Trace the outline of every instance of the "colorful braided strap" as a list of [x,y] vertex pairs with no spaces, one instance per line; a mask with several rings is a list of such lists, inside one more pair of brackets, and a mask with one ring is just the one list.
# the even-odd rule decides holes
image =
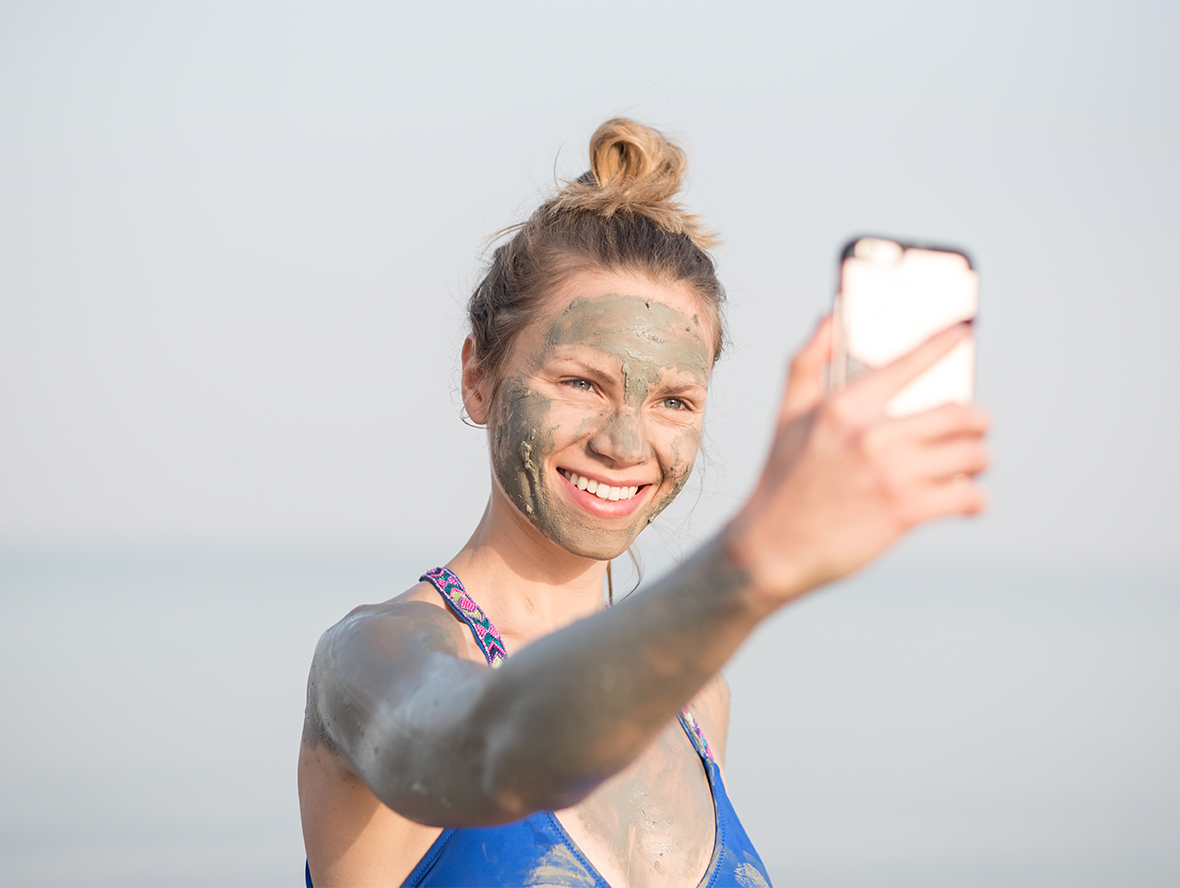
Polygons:
[[430,582],[457,614],[470,628],[489,665],[493,668],[499,668],[506,656],[506,650],[498,632],[487,616],[468,594],[457,576],[445,567],[439,567],[428,572],[420,577],[420,581]]
[[694,738],[698,753],[710,761],[715,761],[711,749],[700,728],[695,718],[687,706],[681,710],[681,719],[688,729],[693,739]]

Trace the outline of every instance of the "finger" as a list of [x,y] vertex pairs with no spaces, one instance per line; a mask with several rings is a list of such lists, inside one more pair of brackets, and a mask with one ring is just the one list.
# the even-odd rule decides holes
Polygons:
[[989,452],[980,440],[954,439],[950,442],[931,447],[926,447],[911,453],[897,465],[896,475],[915,483],[941,484],[973,477],[986,470],[990,462]]
[[925,492],[923,506],[928,518],[946,517],[956,515],[971,515],[980,513],[986,509],[988,502],[987,495],[979,485],[965,477],[932,486]]
[[982,488],[967,476],[959,476],[951,480],[928,485],[908,499],[904,512],[903,520],[911,526],[939,518],[978,514],[986,509],[988,502],[987,497]]
[[779,416],[779,425],[783,424],[813,409],[824,396],[824,371],[831,359],[832,337],[832,317],[828,314],[820,321],[808,342],[798,351],[791,361],[787,386]]
[[881,368],[865,374],[847,387],[848,396],[865,407],[870,405],[882,411],[890,398],[929,368],[971,334],[970,322],[963,322],[954,325],[932,336],[913,350]]
[[884,448],[905,442],[932,442],[945,438],[965,436],[977,438],[986,434],[990,426],[990,416],[985,409],[975,404],[946,404],[921,413],[886,420],[878,423],[872,431],[875,446]]

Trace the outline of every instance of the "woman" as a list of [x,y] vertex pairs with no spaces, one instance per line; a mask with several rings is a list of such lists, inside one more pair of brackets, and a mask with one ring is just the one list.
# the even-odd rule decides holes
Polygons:
[[463,550],[403,594],[381,605],[359,607],[322,637],[312,665],[298,777],[310,881],[317,885],[761,885],[769,879],[725,795],[722,779],[729,693],[718,670],[761,620],[800,595],[862,566],[915,524],[940,516],[978,512],[984,499],[972,479],[985,468],[985,417],[977,408],[953,404],[904,420],[885,418],[885,401],[964,337],[962,327],[944,331],[906,357],[829,396],[821,382],[831,335],[826,321],[794,359],[770,456],[755,492],[723,531],[659,584],[611,608],[603,599],[607,567],[683,488],[697,454],[710,372],[722,346],[721,291],[701,225],[674,201],[685,165],[683,153],[658,133],[628,120],[604,123],[591,140],[591,171],[550,198],[499,250],[470,303],[471,332],[462,349],[462,395],[470,419],[488,428],[492,468],[491,494],[483,518]]

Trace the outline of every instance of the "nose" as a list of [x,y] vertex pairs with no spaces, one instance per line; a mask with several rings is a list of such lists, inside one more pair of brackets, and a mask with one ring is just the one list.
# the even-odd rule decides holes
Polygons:
[[641,417],[637,411],[628,406],[624,406],[606,416],[594,433],[590,436],[588,444],[591,451],[615,464],[622,465],[631,465],[644,461],[647,457],[647,441]]

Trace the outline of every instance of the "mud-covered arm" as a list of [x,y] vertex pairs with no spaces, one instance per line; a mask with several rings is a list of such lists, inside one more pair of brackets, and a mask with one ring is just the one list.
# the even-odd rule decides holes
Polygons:
[[380,800],[402,815],[425,824],[457,826],[505,822],[542,809],[559,809],[574,804],[640,754],[684,704],[705,685],[767,611],[750,596],[719,541],[712,542],[661,583],[619,605],[528,645],[495,670],[458,657],[462,627],[440,608],[420,602],[404,602],[358,610],[325,634],[316,651],[309,683],[308,741],[329,743]]

